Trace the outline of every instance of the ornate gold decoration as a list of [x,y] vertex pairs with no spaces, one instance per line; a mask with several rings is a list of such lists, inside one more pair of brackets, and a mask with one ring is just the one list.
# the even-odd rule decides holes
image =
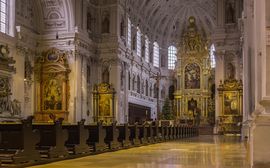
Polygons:
[[183,38],[181,45],[180,50],[181,55],[187,57],[190,55],[197,54],[195,55],[199,54],[204,57],[206,57],[208,53],[208,45],[207,40],[204,40],[201,35],[198,31],[195,18],[192,15],[189,19],[189,25],[187,29],[186,34],[185,32],[182,38]]
[[218,89],[219,93],[219,102],[220,106],[219,113],[219,132],[222,133],[226,134],[231,133],[236,134],[240,134],[241,130],[242,114],[243,108],[242,110],[242,105],[243,97],[242,99],[243,93],[243,88],[241,79],[240,81],[230,78],[232,79],[225,80],[224,83],[221,81]]
[[[206,39],[199,31],[196,24],[196,19],[192,16],[188,20],[189,24],[182,36],[177,57],[176,76],[178,85],[176,90],[174,94],[175,96],[175,102],[176,106],[177,116],[180,121],[196,120],[196,123],[204,124],[208,122],[208,104],[211,92],[208,86],[208,81],[211,74],[210,57],[208,49],[208,43]],[[196,108],[189,108],[189,102],[194,101],[196,102]]]
[[95,86],[93,91],[94,107],[94,120],[98,122],[101,121],[108,124],[114,122],[115,116],[114,111],[115,99],[114,101],[115,92],[114,88],[112,88],[110,84],[106,83],[102,83],[100,84]]
[[36,85],[37,93],[37,107],[36,111],[35,116],[36,121],[41,122],[50,122],[53,120],[50,116],[54,115],[57,118],[64,118],[64,122],[68,120],[68,110],[69,96],[70,98],[69,91],[70,93],[68,74],[69,76],[70,71],[67,59],[66,53],[63,52],[55,48],[52,48],[47,51],[42,53],[42,57],[37,60],[35,68],[35,73],[37,77]]

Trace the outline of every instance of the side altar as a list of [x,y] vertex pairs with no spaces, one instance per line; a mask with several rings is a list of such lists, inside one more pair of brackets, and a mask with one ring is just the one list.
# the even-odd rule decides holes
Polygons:
[[196,25],[196,21],[194,17],[190,17],[188,26],[182,37],[181,42],[178,48],[177,60],[176,69],[177,89],[174,94],[175,100],[175,106],[176,110],[177,118],[181,122],[190,122],[196,125],[207,124],[210,116],[208,109],[211,93],[211,89],[209,86],[209,81],[211,74],[211,62],[208,47],[207,39],[201,35]]
[[230,79],[226,79],[223,83],[221,80],[218,90],[219,94],[219,102],[220,106],[218,118],[219,118],[218,129],[220,134],[240,134],[241,132],[241,126],[243,115],[243,104],[242,106],[243,98],[243,87],[241,79],[240,81],[239,81],[233,78],[228,78]]

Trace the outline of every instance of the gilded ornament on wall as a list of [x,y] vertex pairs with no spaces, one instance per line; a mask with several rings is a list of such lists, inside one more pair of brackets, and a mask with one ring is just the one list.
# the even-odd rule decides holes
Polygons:
[[42,57],[38,59],[35,68],[35,74],[38,80],[36,81],[37,97],[38,97],[37,102],[37,110],[35,114],[35,120],[42,122],[49,122],[52,120],[50,116],[54,116],[57,118],[64,118],[65,121],[67,121],[69,112],[68,113],[69,99],[69,81],[68,76],[70,72],[66,54],[63,52],[55,48],[52,48],[47,51],[43,53]]
[[[204,35],[204,30],[197,27],[195,17],[191,16],[188,20],[188,25],[182,35],[181,41],[180,42],[179,51],[177,55],[177,77],[177,89],[174,94],[177,114],[178,119],[182,122],[188,122],[193,121],[194,124],[199,125],[200,123],[204,124],[208,124],[209,118],[209,113],[207,104],[210,97],[211,90],[208,87],[208,80],[210,76],[210,58],[207,39]],[[196,101],[196,108],[191,106],[192,100]]]
[[102,83],[100,84],[95,86],[93,93],[94,103],[94,107],[95,118],[96,121],[102,121],[105,123],[112,123],[114,120],[114,98],[115,92],[111,85],[107,83]]

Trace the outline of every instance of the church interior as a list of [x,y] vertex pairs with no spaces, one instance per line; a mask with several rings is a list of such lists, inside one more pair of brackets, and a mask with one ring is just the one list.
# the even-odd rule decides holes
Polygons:
[[30,166],[39,167],[137,167],[230,168],[270,168],[270,69],[267,65],[270,61],[270,10],[270,0],[0,0],[0,167],[26,167]]

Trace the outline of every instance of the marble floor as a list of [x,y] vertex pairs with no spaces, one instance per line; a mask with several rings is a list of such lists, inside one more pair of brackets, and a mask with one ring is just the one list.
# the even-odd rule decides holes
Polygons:
[[200,136],[200,137],[170,142],[161,143],[157,144],[112,152],[75,159],[56,162],[50,164],[35,166],[32,168],[105,168],[250,168],[249,164],[248,153],[245,143],[241,142],[240,141],[239,137],[208,136]]

